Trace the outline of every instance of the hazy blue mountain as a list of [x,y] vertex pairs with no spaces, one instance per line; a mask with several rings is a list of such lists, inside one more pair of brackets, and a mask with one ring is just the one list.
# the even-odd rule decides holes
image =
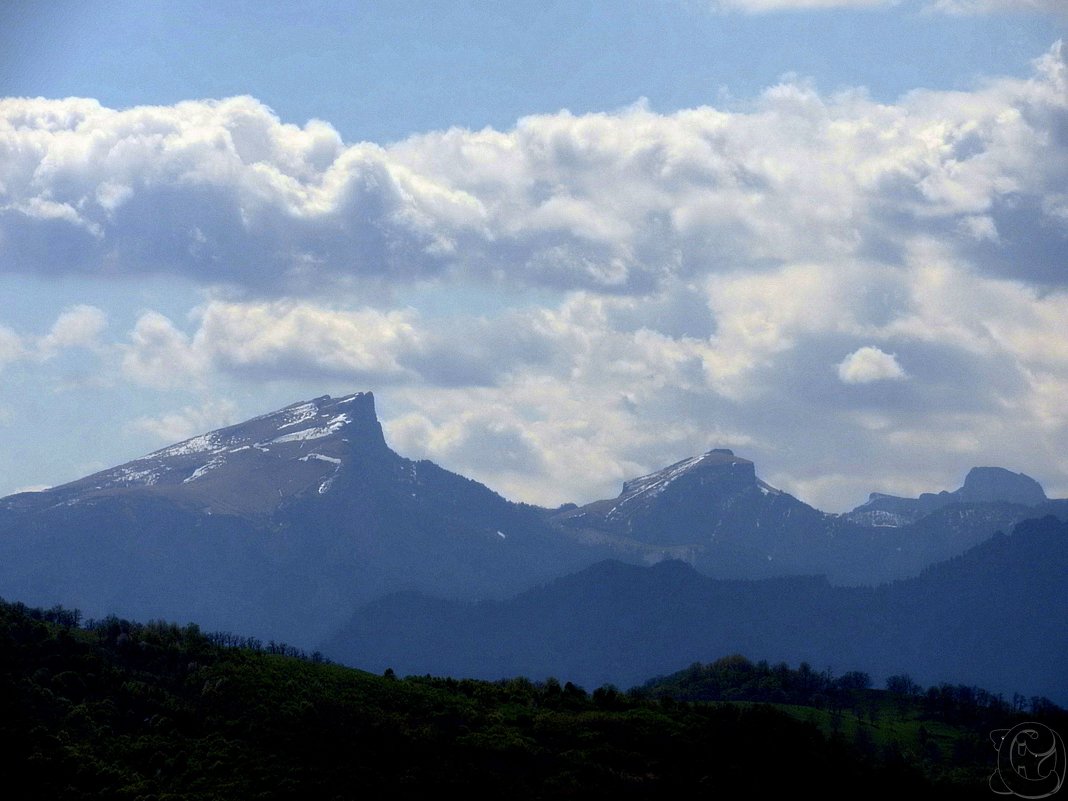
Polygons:
[[162,617],[310,644],[340,624],[357,604],[406,587],[452,596],[500,597],[608,555],[604,547],[575,544],[548,525],[541,509],[509,502],[480,484],[447,471],[430,462],[404,459],[386,446],[370,392],[340,398],[321,397],[165,448],[135,461],[44,492],[22,494],[0,500],[0,595],[34,604],[78,606],[91,616],[113,612],[143,619]]
[[833,583],[870,584],[916,575],[923,567],[958,554],[1025,518],[1047,513],[1065,515],[1065,506],[1046,502],[1045,493],[1034,480],[999,468],[975,468],[958,492],[922,496],[939,501],[899,499],[841,516],[822,512],[759,479],[753,463],[725,449],[717,449],[625,483],[619,497],[559,511],[552,522],[588,539],[611,542],[620,554],[641,555],[647,563],[664,557],[685,560],[706,574],[721,578],[753,578],[803,574],[825,574]]
[[1034,507],[992,498],[1035,499],[1034,487],[984,468],[948,503],[902,527],[873,526],[821,512],[758,479],[753,462],[717,449],[625,483],[618,499],[552,511],[508,501],[486,487],[426,461],[413,462],[393,452],[385,442],[370,392],[338,398],[320,397],[196,437],[60,487],[0,499],[0,596],[44,606],[61,603],[89,614],[196,621],[207,628],[235,630],[309,646],[338,629],[357,606],[397,591],[416,591],[448,598],[502,598],[609,557],[642,565],[681,558],[705,574],[721,578],[756,578],[803,574],[825,574],[832,583],[868,583],[914,575],[932,562],[958,554],[1028,515],[1059,507],[1053,502]]
[[771,575],[794,571],[802,565],[809,567],[825,562],[829,535],[829,516],[756,478],[754,464],[726,449],[718,449],[680,462],[649,475],[625,482],[619,497],[560,512],[553,519],[557,525],[580,532],[597,531],[611,536],[615,541],[668,549],[689,561],[702,562],[720,574]]
[[914,499],[872,492],[867,503],[856,508],[845,517],[852,521],[875,526],[898,526],[910,523],[950,505],[969,504],[1007,504],[1030,507],[1040,506],[1048,500],[1042,486],[1032,478],[1022,473],[1014,473],[1001,467],[975,467],[969,471],[962,487],[952,492],[924,493]]
[[346,627],[322,646],[333,657],[366,669],[493,678],[515,675],[554,675],[592,688],[608,682],[626,687],[647,676],[731,653],[743,653],[752,658],[867,671],[880,682],[891,674],[908,673],[923,684],[942,682],[976,684],[995,691],[1045,695],[1063,704],[1068,694],[1068,523],[1050,517],[1020,523],[1011,535],[998,535],[953,559],[928,568],[918,577],[872,588],[834,587],[820,576],[741,581],[711,579],[678,560],[646,567],[607,560],[504,601],[456,602],[408,592],[379,600],[359,609]]

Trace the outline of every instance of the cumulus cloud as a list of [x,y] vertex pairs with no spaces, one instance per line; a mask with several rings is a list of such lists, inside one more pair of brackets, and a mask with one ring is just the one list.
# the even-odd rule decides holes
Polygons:
[[[174,376],[178,364],[198,381],[291,379],[377,391],[390,445],[409,457],[428,458],[482,481],[513,498],[549,504],[615,495],[621,481],[711,447],[733,447],[756,461],[767,479],[835,511],[864,499],[866,492],[926,482],[924,489],[951,487],[972,461],[1012,462],[1035,473],[1068,469],[1056,444],[1068,438],[1068,414],[1061,399],[1068,388],[1067,293],[977,274],[942,243],[923,240],[911,243],[899,267],[860,262],[798,263],[764,271],[724,273],[701,282],[673,283],[644,298],[575,291],[554,305],[501,311],[496,317],[453,315],[445,323],[413,311],[349,310],[282,301],[211,301],[196,312],[188,335],[154,312],[143,316],[126,346],[129,365]],[[836,482],[823,473],[827,462],[852,480]]]
[[162,389],[186,387],[199,380],[207,366],[201,357],[192,347],[189,338],[174,325],[171,320],[156,312],[147,312],[139,318],[130,336],[130,344],[123,346],[122,369],[127,378],[139,384]]
[[75,305],[63,310],[46,333],[37,337],[26,333],[21,334],[8,327],[0,325],[0,369],[6,364],[25,360],[49,361],[64,351],[79,349],[100,353],[106,348],[102,337],[107,327],[107,315],[102,309],[88,305]]
[[[876,103],[859,90],[827,95],[803,80],[785,80],[737,112],[704,107],[659,115],[642,104],[605,114],[527,116],[508,131],[455,129],[416,136],[390,146],[344,143],[325,122],[289,126],[250,97],[116,111],[80,101],[0,101],[0,269],[121,275],[171,271],[213,288],[187,318],[145,310],[119,343],[92,307],[70,308],[42,338],[0,328],[0,363],[93,343],[118,353],[128,380],[164,391],[295,380],[317,395],[324,384],[376,390],[390,443],[406,456],[431,458],[516,498],[549,504],[614,495],[623,480],[712,447],[733,447],[757,461],[762,476],[835,511],[877,489],[912,491],[955,487],[971,462],[1004,463],[1068,484],[1068,358],[1066,277],[1068,153],[1068,70],[1060,44],[1037,61],[1031,78],[992,80],[968,92],[915,91],[893,103]],[[137,420],[132,429],[170,441],[231,421],[228,407],[193,407]],[[420,306],[414,287],[433,293],[446,312]]]
[[[706,107],[658,115],[640,103],[617,112],[576,116],[563,112],[523,118],[510,131],[456,129],[416,136],[385,148],[365,142],[347,146],[326,123],[285,124],[267,107],[249,97],[112,111],[90,100],[2,100],[0,106],[0,264],[7,271],[113,273],[178,272],[206,285],[230,285],[261,294],[325,296],[343,289],[437,277],[644,295],[664,283],[746,265],[886,254],[914,228],[987,246],[1001,230],[1005,251],[987,247],[984,270],[1016,270],[1011,231],[1016,210],[1032,206],[1049,243],[1064,235],[1063,187],[1068,179],[1068,149],[1059,133],[1068,114],[1068,90],[1063,49],[1059,44],[1038,62],[1030,80],[997,80],[973,92],[914,92],[894,104],[877,104],[860,91],[824,96],[800,79],[772,87],[746,110],[730,113]],[[1046,263],[1039,266],[1047,280],[1063,281]]]
[[886,353],[875,347],[867,346],[859,349],[848,355],[837,366],[837,372],[841,381],[848,384],[857,384],[870,383],[875,381],[903,379],[907,376],[897,360],[895,355]]
[[65,310],[60,314],[48,333],[37,341],[37,356],[46,359],[51,358],[62,350],[70,348],[96,349],[101,346],[100,336],[107,327],[107,316],[103,310],[89,305],[76,305]]
[[424,319],[412,308],[382,311],[374,308],[342,309],[289,300],[250,302],[212,300],[192,312],[194,331],[187,335],[168,318],[154,311],[144,312],[121,347],[123,374],[137,384],[163,389],[200,385],[212,373],[254,380],[295,379],[330,381],[341,379],[367,385],[493,386],[510,372],[532,364],[566,370],[562,349],[571,344],[551,313],[539,310],[505,312],[494,318],[456,316],[445,323]]
[[246,371],[268,377],[299,376],[304,371],[321,375],[345,376],[362,380],[388,382],[402,377],[405,371],[396,356],[412,348],[415,336],[409,311],[380,312],[372,309],[352,311],[334,311],[309,304],[284,301],[255,304],[242,304],[217,301],[208,304],[200,313],[200,323],[192,345],[193,351],[223,369],[240,372]]

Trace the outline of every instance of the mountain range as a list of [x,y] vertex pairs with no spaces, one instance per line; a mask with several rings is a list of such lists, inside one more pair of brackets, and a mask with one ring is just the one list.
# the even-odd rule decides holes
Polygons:
[[[796,621],[797,635],[752,633],[752,646],[812,636],[813,659],[849,651],[803,626],[792,610],[811,607],[814,620],[825,620],[834,608],[853,610],[842,630],[861,629],[891,613],[855,600],[878,590],[837,587],[910,579],[919,598],[950,581],[919,576],[934,564],[979,549],[984,564],[1005,555],[988,549],[995,533],[1048,514],[1068,520],[1068,501],[1050,500],[1035,480],[997,467],[975,467],[960,489],[910,499],[874,493],[868,502],[843,516],[822,512],[759,479],[753,462],[719,448],[624,483],[618,498],[551,510],[509,501],[483,485],[425,461],[410,461],[387,447],[370,392],[308,400],[174,445],[62,486],[0,499],[0,595],[35,605],[62,603],[95,615],[172,619],[313,647],[323,643],[352,661],[391,659],[397,669],[423,664],[419,642],[431,642],[436,609],[462,620],[475,601],[501,604],[488,619],[510,620],[529,634],[541,629],[507,604],[545,605],[520,594],[557,580],[595,588],[609,580],[631,587],[642,608],[661,609],[665,622],[630,634],[637,644],[684,625],[686,615],[670,606],[670,598],[685,599],[687,613],[748,614]],[[535,640],[514,648],[560,659],[525,662],[493,657],[500,668],[561,673],[569,665],[585,676],[597,676],[558,647]],[[490,660],[494,649],[465,635],[464,630],[491,635],[478,621],[465,621],[456,639]],[[677,633],[677,655],[730,642]],[[666,655],[663,666],[642,664],[635,677],[679,667],[670,648],[650,644],[649,652]],[[687,597],[671,590],[671,585],[715,587]],[[441,666],[468,664],[441,647]],[[982,585],[991,596],[1019,591],[1012,586]],[[612,621],[589,619],[591,631],[613,631]],[[782,603],[758,598],[794,598],[795,607]],[[810,605],[825,595],[828,608]],[[953,666],[931,662],[932,672]]]
[[769,662],[807,663],[839,673],[851,669],[867,672],[881,684],[889,675],[906,674],[925,686],[947,681],[975,685],[1006,694],[1044,695],[1068,703],[1068,626],[1068,592],[1068,523],[1049,517],[1020,524],[1011,535],[999,534],[954,559],[930,567],[919,576],[875,587],[834,587],[823,576],[771,578],[752,581],[709,578],[684,562],[669,560],[648,568],[608,560],[503,601],[449,601],[412,593],[397,594],[362,607],[322,649],[347,662],[380,671],[390,667],[412,674],[459,675],[490,679],[519,675],[560,675],[589,688],[609,683],[624,688],[716,654],[740,653]]

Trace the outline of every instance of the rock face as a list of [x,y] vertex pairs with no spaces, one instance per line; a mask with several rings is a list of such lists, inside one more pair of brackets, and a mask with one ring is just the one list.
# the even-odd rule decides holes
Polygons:
[[714,521],[730,508],[767,495],[780,493],[757,479],[752,461],[735,456],[731,450],[715,449],[702,455],[681,461],[659,471],[624,482],[621,493],[616,499],[598,502],[564,513],[557,518],[559,522],[576,527],[592,527],[655,544],[682,545],[694,542],[694,525]]
[[1015,473],[999,467],[974,467],[968,472],[963,486],[954,493],[960,501],[977,503],[1004,502],[1034,506],[1045,502],[1047,497],[1042,487],[1036,480],[1022,473]]

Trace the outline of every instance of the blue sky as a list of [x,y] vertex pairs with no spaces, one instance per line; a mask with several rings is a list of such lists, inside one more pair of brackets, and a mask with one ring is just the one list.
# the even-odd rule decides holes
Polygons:
[[394,448],[478,478],[509,497],[547,504],[615,495],[622,480],[707,448],[725,446],[756,460],[760,475],[824,509],[849,509],[873,490],[907,493],[956,487],[972,464],[997,464],[1033,474],[1054,494],[1068,495],[1068,293],[1068,114],[1063,39],[1068,17],[1060,0],[652,0],[628,3],[143,3],[11,2],[0,9],[0,220],[0,493],[61,483],[193,434],[314,395],[372,389]]
[[645,98],[661,113],[734,99],[744,103],[789,72],[805,76],[827,91],[860,86],[887,102],[916,87],[967,89],[985,75],[1026,74],[1031,60],[1063,33],[1064,20],[1040,11],[978,14],[923,13],[923,2],[880,5],[842,3],[840,10],[787,9],[759,14],[717,9],[714,2],[655,0],[600,2],[333,3],[191,2],[13,2],[0,9],[0,30],[4,30],[0,94],[93,97],[112,108],[251,94],[276,111],[285,122],[327,119],[347,141],[391,142],[416,133],[453,126],[507,129],[521,116],[568,109],[577,114],[612,110]]

